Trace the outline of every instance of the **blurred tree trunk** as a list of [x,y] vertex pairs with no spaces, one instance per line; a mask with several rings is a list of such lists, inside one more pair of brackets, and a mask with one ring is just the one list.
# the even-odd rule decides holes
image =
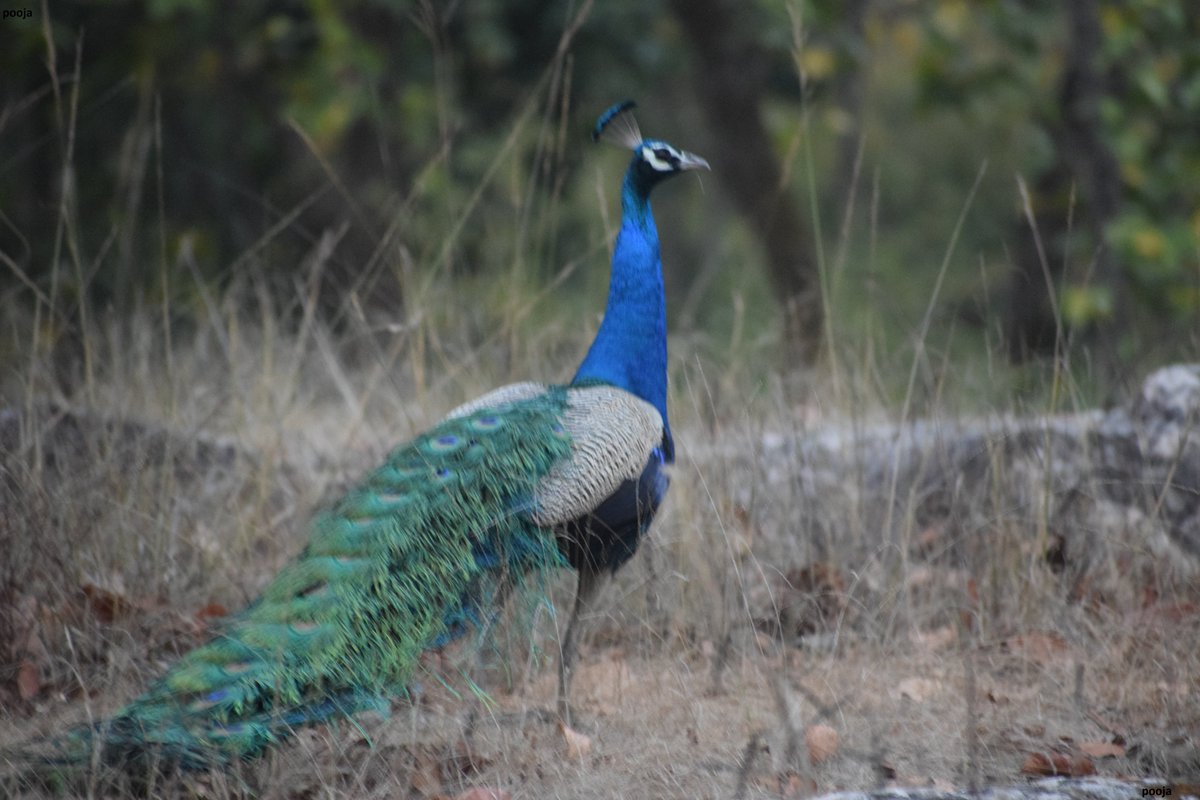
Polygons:
[[1113,317],[1099,326],[1095,343],[1097,357],[1102,369],[1114,378],[1117,373],[1116,341],[1127,322],[1125,280],[1113,252],[1106,244],[1105,231],[1120,211],[1122,190],[1118,161],[1101,133],[1100,104],[1109,89],[1099,63],[1103,45],[1098,0],[1071,0],[1067,4],[1069,40],[1061,98],[1063,123],[1058,139],[1059,152],[1073,174],[1088,208],[1087,220],[1096,246],[1095,281],[1109,290],[1112,300]]
[[[1099,63],[1103,45],[1097,0],[1071,0],[1065,5],[1068,34],[1064,70],[1059,92],[1059,119],[1046,125],[1055,143],[1057,162],[1035,180],[1034,214],[1052,277],[1060,273],[1064,254],[1053,252],[1053,243],[1064,237],[1071,209],[1062,207],[1049,214],[1041,213],[1037,197],[1064,193],[1063,184],[1075,183],[1082,203],[1083,217],[1096,246],[1092,281],[1109,292],[1113,308],[1111,319],[1101,320],[1091,338],[1098,366],[1112,378],[1118,374],[1116,342],[1127,321],[1125,280],[1119,263],[1105,241],[1105,231],[1121,210],[1122,192],[1118,161],[1101,133],[1100,105],[1109,89]],[[1009,318],[1007,324],[1009,357],[1018,362],[1037,352],[1053,351],[1055,323],[1047,283],[1036,247],[1019,247],[1010,296]],[[1027,221],[1021,221],[1026,242],[1032,238]]]
[[781,172],[758,108],[767,79],[767,67],[745,22],[749,9],[730,0],[671,0],[672,7],[694,54],[695,88],[716,148],[710,155],[716,175],[762,244],[773,284],[784,308],[788,354],[805,365],[813,362],[821,346],[822,318],[818,271],[810,250],[810,240],[793,197],[781,184]]
[[839,202],[838,211],[844,215],[855,192],[856,169],[860,167],[859,163],[864,95],[865,26],[870,0],[846,0],[840,4],[839,36],[842,41],[842,51],[847,53],[840,68],[834,73],[831,90],[833,100],[842,116],[842,127],[838,133],[834,191],[838,193]]
[[1070,223],[1073,177],[1060,159],[1035,177],[1029,191],[1033,230],[1029,219],[1022,213],[1011,221],[1010,239],[1013,243],[1013,269],[1010,280],[1004,332],[1006,351],[1011,362],[1022,363],[1038,356],[1053,354],[1062,343],[1058,341],[1059,331],[1051,298],[1050,285],[1060,285],[1065,261],[1065,235]]

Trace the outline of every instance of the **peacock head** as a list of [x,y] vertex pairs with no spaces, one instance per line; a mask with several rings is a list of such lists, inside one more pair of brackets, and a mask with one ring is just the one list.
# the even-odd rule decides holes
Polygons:
[[629,170],[629,179],[632,186],[647,195],[654,186],[669,177],[687,171],[711,168],[705,159],[677,148],[667,142],[655,139],[644,139],[632,114],[636,104],[628,100],[611,106],[599,117],[592,135],[594,141],[606,141],[633,151],[633,158]]

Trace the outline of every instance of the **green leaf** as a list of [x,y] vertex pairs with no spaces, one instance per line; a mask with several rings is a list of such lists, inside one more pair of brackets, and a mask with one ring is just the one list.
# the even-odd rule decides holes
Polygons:
[[1136,83],[1146,97],[1156,109],[1163,110],[1169,106],[1169,95],[1167,87],[1151,65],[1138,70],[1135,76]]
[[1112,292],[1108,287],[1094,286],[1069,286],[1064,289],[1062,297],[1062,312],[1066,324],[1077,327],[1112,317],[1114,306]]

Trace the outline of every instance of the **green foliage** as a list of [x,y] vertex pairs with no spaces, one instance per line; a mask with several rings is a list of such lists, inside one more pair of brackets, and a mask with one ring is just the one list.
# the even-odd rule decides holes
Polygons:
[[1114,308],[1113,296],[1109,287],[1090,285],[1071,285],[1064,288],[1062,299],[1062,316],[1068,324],[1080,327],[1098,321],[1111,319]]
[[1189,4],[1180,0],[1106,5],[1102,14],[1105,45],[1102,55],[1116,88],[1101,112],[1118,158],[1128,206],[1107,232],[1111,244],[1118,249],[1148,307],[1192,319],[1200,309],[1195,302],[1200,263],[1200,182],[1183,177],[1200,175],[1200,132],[1195,124],[1200,115],[1200,21]]
[[[0,292],[28,300],[53,295],[52,340],[75,327],[81,311],[167,306],[176,319],[206,315],[204,298],[227,285],[251,280],[284,300],[315,291],[321,314],[336,322],[354,313],[395,321],[451,315],[473,330],[493,330],[511,309],[486,302],[497,281],[511,282],[531,297],[561,279],[553,306],[569,316],[597,310],[606,275],[584,264],[602,264],[616,197],[595,179],[596,163],[618,170],[624,157],[587,148],[593,113],[620,96],[641,99],[645,131],[682,130],[677,141],[710,157],[719,178],[731,155],[710,151],[691,82],[690,49],[671,3],[596,4],[561,60],[559,42],[576,9],[523,0],[426,5],[405,0],[250,0],[220,7],[181,0],[93,3],[52,3],[46,42],[39,19],[6,25],[0,50],[0,248],[21,271],[0,267]],[[1106,94],[1096,126],[1118,162],[1123,203],[1105,232],[1089,229],[1086,197],[1064,166],[1060,90],[1068,29],[1063,5],[953,0],[914,4],[761,0],[742,9],[755,45],[745,79],[756,82],[786,191],[802,198],[826,264],[833,334],[857,343],[867,329],[884,348],[903,351],[924,313],[951,230],[983,161],[988,164],[939,300],[934,332],[951,336],[957,309],[970,305],[984,337],[1002,316],[1014,258],[1030,235],[1013,175],[1027,182],[1068,323],[1088,327],[1132,299],[1151,321],[1178,321],[1194,312],[1197,254],[1200,154],[1194,122],[1200,106],[1200,33],[1183,0],[1100,4]],[[657,197],[673,319],[712,339],[699,345],[714,356],[726,355],[724,342],[753,342],[766,370],[779,330],[759,234],[711,198]],[[1099,284],[1090,267],[1099,246],[1114,254],[1130,292]],[[433,285],[470,294],[457,309],[418,308]],[[862,149],[854,209],[849,188],[861,136]],[[57,95],[50,85],[49,52],[59,81]]]
[[[0,202],[11,224],[0,231],[0,248],[20,255],[24,272],[47,287],[55,273],[83,274],[88,297],[102,305],[128,306],[166,277],[173,287],[192,281],[192,265],[209,279],[229,280],[229,264],[266,269],[288,287],[295,266],[311,254],[321,234],[346,225],[328,272],[340,288],[367,273],[368,287],[400,282],[397,245],[423,265],[471,272],[511,261],[515,237],[497,242],[490,226],[465,224],[494,209],[512,220],[530,217],[529,207],[571,180],[588,124],[575,121],[574,104],[583,102],[582,121],[618,91],[629,91],[631,71],[664,55],[649,48],[615,57],[624,25],[649,21],[653,5],[632,14],[601,10],[593,15],[582,47],[555,94],[539,94],[536,83],[553,65],[559,38],[570,17],[532,2],[484,2],[449,10],[410,2],[258,0],[219,7],[175,0],[125,4],[56,3],[49,9],[59,78],[72,68],[77,45],[81,54],[78,120],[70,120],[70,96],[56,102],[46,90],[45,43],[36,24],[23,26],[0,60],[0,68],[13,77],[0,102],[15,110],[0,143],[21,143],[23,157],[6,159]],[[54,235],[33,235],[57,203],[68,156],[73,196],[68,199],[80,260],[97,260],[78,269],[55,259]],[[535,172],[531,187],[499,187],[491,170],[498,158]],[[553,265],[574,254],[569,239],[562,239],[542,255]],[[564,130],[554,131],[563,97],[571,98]],[[521,121],[529,105],[543,111],[541,125]]]
[[[1089,251],[1100,244],[1112,248],[1144,307],[1180,318],[1195,316],[1194,289],[1200,269],[1200,245],[1195,214],[1200,205],[1200,185],[1181,176],[1200,174],[1200,130],[1194,125],[1200,110],[1200,22],[1185,0],[1145,0],[1131,3],[1098,3],[1101,37],[1099,50],[1091,54],[1106,85],[1100,107],[1100,138],[1114,153],[1119,166],[1123,205],[1106,230],[1103,241],[1080,242],[1075,257],[1087,259]],[[972,14],[970,24],[947,26],[938,19],[956,18],[965,3],[943,0],[927,18],[919,70],[922,96],[927,102],[962,109],[985,109],[992,121],[1002,114],[1023,115],[1047,134],[1045,141],[1056,141],[1064,113],[1060,88],[1068,32],[1063,5],[988,3],[985,12]],[[1068,279],[1063,310],[1068,322],[1083,324],[1108,317],[1113,310],[1113,287],[1088,285],[1089,278]],[[1054,150],[1041,150],[1025,169],[1047,170],[1057,161],[1071,161],[1070,145],[1059,140]],[[1081,217],[1089,212],[1084,198]]]

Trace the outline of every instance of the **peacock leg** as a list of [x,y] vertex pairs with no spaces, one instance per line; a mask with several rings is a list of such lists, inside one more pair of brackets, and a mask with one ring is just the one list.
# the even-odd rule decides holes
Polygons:
[[575,660],[578,654],[579,641],[582,634],[583,619],[604,583],[605,571],[583,564],[578,573],[578,581],[573,611],[562,640],[559,669],[558,713],[560,721],[566,726],[571,727],[570,684]]

